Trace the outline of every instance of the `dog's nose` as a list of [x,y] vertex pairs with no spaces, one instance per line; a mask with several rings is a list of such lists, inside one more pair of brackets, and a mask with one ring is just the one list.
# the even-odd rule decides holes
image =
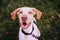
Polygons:
[[25,17],[24,15],[22,18],[22,21],[26,21],[27,19],[26,15]]

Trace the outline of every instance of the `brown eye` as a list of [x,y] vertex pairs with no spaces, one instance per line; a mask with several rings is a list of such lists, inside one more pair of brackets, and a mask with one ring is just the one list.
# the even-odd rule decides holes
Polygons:
[[21,10],[19,13],[23,13]]
[[29,14],[32,14],[32,12],[29,12]]

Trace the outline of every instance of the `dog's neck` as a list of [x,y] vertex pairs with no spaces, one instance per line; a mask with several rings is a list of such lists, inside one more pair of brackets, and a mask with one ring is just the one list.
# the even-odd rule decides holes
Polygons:
[[23,29],[25,32],[30,33],[31,33],[33,25],[33,23],[31,23],[29,27],[27,29]]

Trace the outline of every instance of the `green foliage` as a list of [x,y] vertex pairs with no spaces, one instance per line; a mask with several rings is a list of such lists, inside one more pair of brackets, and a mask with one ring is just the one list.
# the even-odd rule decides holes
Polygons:
[[0,0],[0,40],[18,40],[18,36],[19,28],[18,17],[14,22],[11,18],[10,13],[17,8],[26,6],[30,7],[34,7],[41,11],[42,11],[43,14],[42,15],[41,19],[38,21],[37,21],[36,25],[37,23],[39,30],[40,28],[41,34],[41,39],[44,40],[60,40],[60,13],[59,15],[60,11],[60,0]]

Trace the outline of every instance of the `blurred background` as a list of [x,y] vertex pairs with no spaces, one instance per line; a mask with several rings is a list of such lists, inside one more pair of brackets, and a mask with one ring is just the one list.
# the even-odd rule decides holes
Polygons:
[[42,12],[42,16],[40,20],[35,23],[37,24],[39,29],[40,29],[41,33],[41,39],[44,40],[60,40],[60,0],[0,0],[0,40],[18,40],[19,24],[18,16],[17,18],[14,22],[11,18],[11,17],[10,13],[14,10],[20,7],[29,6],[27,7],[32,7],[36,8]]

